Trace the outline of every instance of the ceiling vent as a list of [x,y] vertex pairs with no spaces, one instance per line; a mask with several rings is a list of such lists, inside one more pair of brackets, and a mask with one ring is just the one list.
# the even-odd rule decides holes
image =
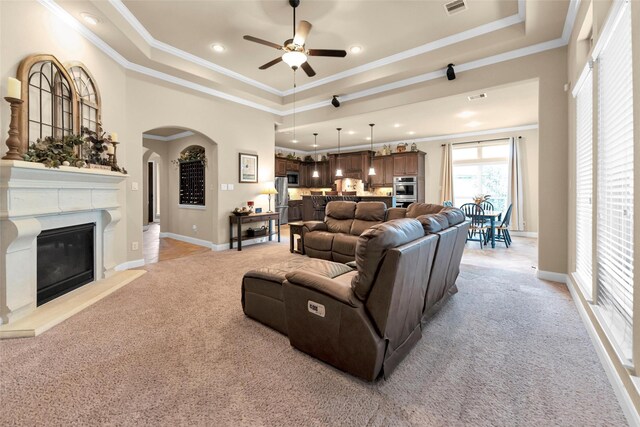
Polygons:
[[471,101],[487,98],[487,94],[485,93],[481,93],[476,95],[470,96],[468,96],[468,100]]
[[445,4],[444,7],[448,15],[452,15],[463,11],[467,9],[467,5],[465,0],[455,0]]

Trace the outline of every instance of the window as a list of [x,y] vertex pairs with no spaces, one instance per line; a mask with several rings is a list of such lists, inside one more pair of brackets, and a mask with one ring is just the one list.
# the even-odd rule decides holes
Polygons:
[[593,78],[589,69],[587,75],[576,97],[576,157],[575,161],[576,175],[576,272],[582,287],[588,297],[592,298],[592,235],[593,159],[592,153],[593,145]]
[[46,59],[34,63],[29,67],[27,79],[28,85],[28,141],[32,142],[49,137],[61,138],[74,133],[73,108],[73,102],[75,95],[67,74],[56,60]]
[[100,131],[100,96],[96,85],[92,77],[83,65],[79,64],[73,64],[67,69],[73,81],[78,97],[78,107],[79,123],[82,128],[87,128],[97,133]]
[[205,206],[205,172],[206,160],[204,148],[199,146],[190,146],[181,152],[179,163],[179,179],[180,185],[179,204],[186,205]]
[[460,206],[465,203],[473,202],[474,195],[482,194],[492,195],[490,201],[496,210],[502,211],[506,210],[508,191],[508,173],[509,145],[508,140],[483,143],[454,145],[452,152],[454,200],[454,206]]
[[597,245],[597,298],[598,312],[606,325],[618,349],[626,359],[631,360],[633,307],[634,255],[633,239],[634,173],[633,97],[631,27],[630,7],[627,3],[619,15],[620,19],[602,49],[598,59],[599,74],[598,85],[599,103],[597,181],[597,222],[596,227]]

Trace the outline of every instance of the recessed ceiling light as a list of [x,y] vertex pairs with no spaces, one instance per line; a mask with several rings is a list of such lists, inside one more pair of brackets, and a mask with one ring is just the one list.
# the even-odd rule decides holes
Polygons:
[[358,45],[355,45],[350,47],[350,52],[354,54],[358,54],[362,52],[363,48],[362,47]]
[[222,44],[218,43],[214,43],[209,47],[216,52],[220,53],[225,51],[226,49]]
[[356,132],[352,130],[351,130],[349,131],[348,132],[349,135],[354,135]]
[[96,25],[101,22],[100,21],[97,17],[91,14],[84,12],[81,14],[82,19],[87,23],[91,25]]
[[476,115],[476,112],[470,111],[463,111],[458,114],[457,113],[457,117],[464,118],[468,118],[473,116]]
[[310,146],[315,147],[313,148],[320,146],[317,144],[313,144]]
[[300,142],[296,139],[291,140],[292,143],[296,143]]
[[481,123],[477,121],[472,121],[468,123],[467,122],[466,126],[471,127],[476,127],[480,125]]
[[371,139],[371,137],[366,137],[365,140],[370,141]]
[[396,123],[392,126],[395,128],[399,128],[401,125],[402,124]]
[[406,133],[409,135],[413,135],[416,133],[414,131],[410,131]]

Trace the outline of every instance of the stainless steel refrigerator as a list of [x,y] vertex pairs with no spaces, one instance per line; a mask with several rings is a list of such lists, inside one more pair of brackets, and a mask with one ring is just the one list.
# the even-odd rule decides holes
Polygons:
[[288,203],[289,199],[288,190],[288,182],[286,177],[275,177],[275,187],[278,193],[275,196],[275,206],[276,210],[280,215],[280,221],[282,225],[288,223]]

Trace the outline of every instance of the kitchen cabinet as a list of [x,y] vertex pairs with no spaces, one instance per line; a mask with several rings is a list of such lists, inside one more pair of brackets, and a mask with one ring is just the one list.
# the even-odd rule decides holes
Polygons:
[[300,162],[296,160],[287,160],[286,167],[287,172],[299,172],[300,170]]
[[393,176],[415,176],[424,175],[424,157],[425,153],[421,152],[411,152],[407,153],[403,153],[393,154]]
[[389,155],[390,156],[382,156],[374,157],[372,161],[373,166],[376,171],[376,175],[370,178],[370,183],[372,187],[391,187],[393,184],[393,177],[394,175],[393,170],[394,164],[394,160],[393,156]]
[[286,177],[287,167],[287,160],[284,158],[280,158],[276,157],[275,160],[275,176],[278,177]]
[[289,207],[288,212],[288,222],[301,221],[303,218],[303,200],[290,200],[288,204]]

